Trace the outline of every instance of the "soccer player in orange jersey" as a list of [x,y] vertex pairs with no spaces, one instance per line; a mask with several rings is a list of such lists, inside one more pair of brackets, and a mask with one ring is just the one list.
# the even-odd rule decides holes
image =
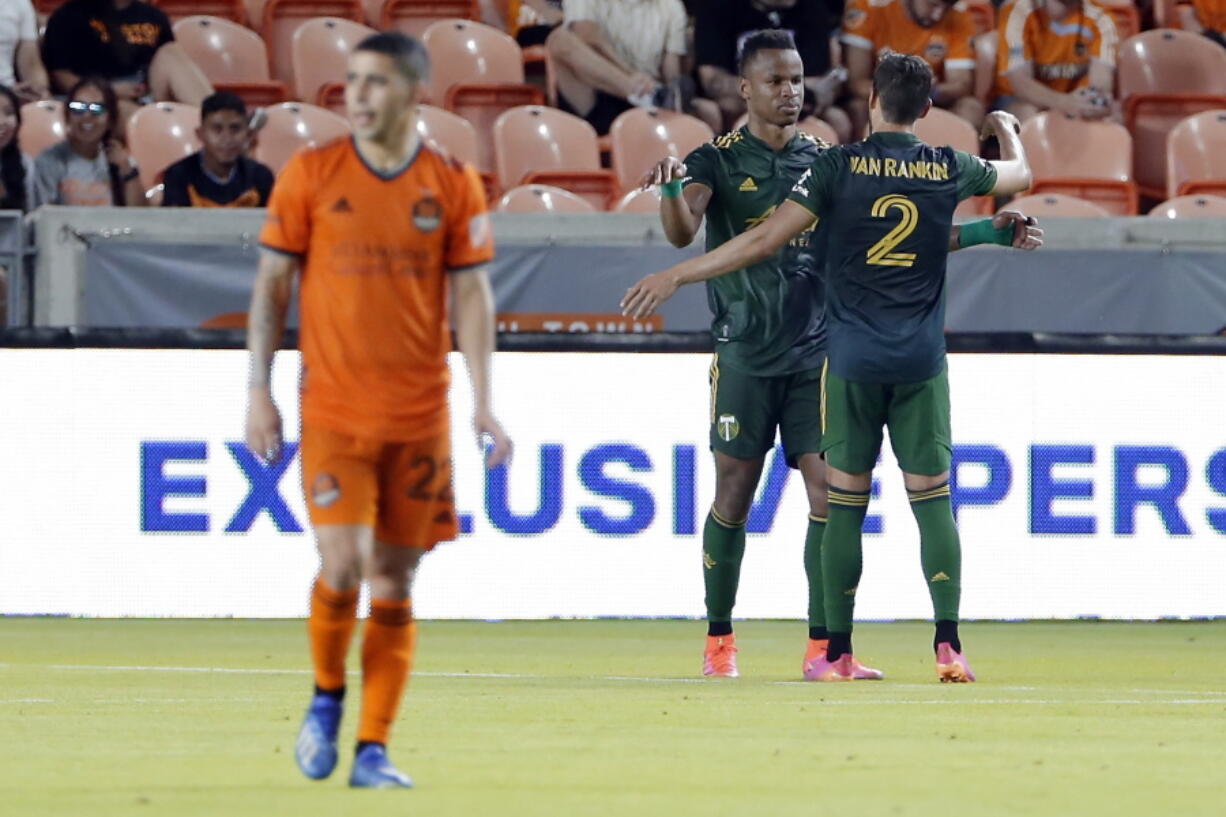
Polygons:
[[417,41],[398,33],[381,33],[360,42],[349,59],[345,101],[354,136],[296,154],[282,171],[271,199],[249,317],[250,377],[246,443],[268,461],[282,455],[282,422],[270,390],[271,363],[282,332],[295,273],[300,271],[302,454],[304,491],[322,563],[312,591],[308,626],[316,689],[296,743],[296,761],[312,780],[329,776],[337,764],[337,735],[345,690],[345,658],[354,629],[360,583],[369,584],[370,608],[362,649],[362,699],[351,787],[408,788],[412,781],[389,762],[385,747],[409,673],[415,633],[409,596],[416,567],[426,551],[458,534],[452,490],[446,354],[450,348],[447,299],[450,294],[459,349],[465,359],[474,392],[474,431],[493,440],[487,463],[495,466],[509,457],[511,443],[491,410],[490,359],[494,344],[492,295],[483,266],[493,258],[491,230],[477,173],[422,142],[416,129],[416,106],[429,71],[427,53]]

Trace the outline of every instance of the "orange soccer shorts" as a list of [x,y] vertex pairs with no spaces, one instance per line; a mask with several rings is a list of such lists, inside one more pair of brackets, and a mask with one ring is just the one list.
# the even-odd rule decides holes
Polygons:
[[377,541],[429,550],[439,542],[454,539],[459,532],[454,502],[449,431],[421,441],[399,442],[365,439],[323,428],[303,425],[300,444],[304,493],[312,525],[367,525],[374,529]]

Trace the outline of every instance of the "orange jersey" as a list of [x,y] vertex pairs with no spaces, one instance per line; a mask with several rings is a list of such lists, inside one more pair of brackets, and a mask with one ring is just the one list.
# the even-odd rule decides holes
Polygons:
[[422,145],[403,171],[385,175],[367,166],[350,137],[293,156],[276,181],[260,241],[266,248],[302,257],[300,296],[303,421],[370,440],[411,441],[432,437],[448,429],[447,391],[450,377],[445,357],[450,347],[447,313],[447,273],[486,263],[493,258],[492,234],[477,172]]
[[924,28],[912,19],[903,0],[849,0],[843,19],[841,41],[847,45],[869,49],[876,53],[887,51],[920,56],[928,62],[939,81],[944,79],[946,70],[974,70],[975,63],[971,40],[975,30],[972,19],[960,3],[949,9],[940,22],[930,28]]
[[1196,17],[1201,24],[1206,28],[1221,32],[1226,32],[1226,0],[1193,0],[1193,5]]
[[1062,93],[1067,93],[1088,85],[1090,60],[1097,60],[1114,67],[1117,43],[1116,29],[1110,14],[1089,0],[1083,0],[1083,9],[1061,22],[1053,20],[1032,0],[1015,0],[999,10],[996,95],[1008,95],[1014,93],[1005,75],[1024,65],[1030,65],[1033,77],[1053,90]]

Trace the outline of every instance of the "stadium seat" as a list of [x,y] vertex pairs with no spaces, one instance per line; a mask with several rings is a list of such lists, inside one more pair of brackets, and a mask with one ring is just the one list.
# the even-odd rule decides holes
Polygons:
[[1216,195],[1189,195],[1174,198],[1164,202],[1153,209],[1148,213],[1149,217],[1174,219],[1217,218],[1226,218],[1226,196]]
[[1098,203],[1113,215],[1137,215],[1139,202],[1137,187],[1132,180],[1132,138],[1123,126],[1107,121],[1084,121],[1070,119],[1062,115],[1045,112],[1030,119],[1022,127],[1021,138],[1029,159],[1034,180],[1029,193],[1064,193]]
[[593,213],[598,212],[597,208],[588,200],[561,188],[538,184],[530,184],[513,188],[501,197],[495,209],[499,212],[523,213],[528,212],[545,213]]
[[975,36],[996,30],[996,11],[990,0],[968,0],[964,3],[965,9],[973,23]]
[[176,40],[218,91],[230,91],[241,97],[249,107],[261,107],[282,102],[289,98],[285,84],[270,79],[267,49],[259,35],[246,27],[225,19],[206,16],[191,16],[178,21],[174,26]]
[[610,126],[611,163],[613,171],[617,177],[619,192],[626,192],[638,186],[643,175],[662,159],[668,156],[684,157],[694,149],[715,138],[713,132],[702,120],[685,114],[646,108],[633,108],[619,115]]
[[824,121],[814,117],[808,117],[801,120],[797,123],[798,130],[823,140],[831,144],[839,144],[839,139],[838,135],[831,126]]
[[306,20],[319,17],[336,17],[362,24],[364,17],[359,0],[266,0],[261,27],[261,33],[271,53],[271,66],[273,77],[294,88],[292,47],[294,31]]
[[1167,194],[1171,197],[1202,193],[1226,194],[1226,110],[1213,110],[1191,116],[1179,123],[1169,134],[1167,148]]
[[645,190],[637,189],[631,191],[621,198],[614,208],[615,212],[630,213],[639,213],[658,214],[659,212],[661,198],[657,188],[653,187]]
[[384,30],[398,30],[420,39],[431,25],[440,21],[453,19],[480,20],[481,16],[476,0],[384,0],[379,17],[379,27]]
[[66,130],[63,103],[57,100],[41,100],[24,104],[21,109],[22,122],[18,136],[18,143],[22,151],[32,158],[36,157],[47,148],[66,139]]
[[[926,143],[937,147],[949,146],[972,155],[977,155],[979,151],[979,137],[974,127],[957,115],[946,110],[932,107],[924,117],[916,121],[915,131],[917,136]],[[973,197],[959,203],[954,214],[961,216],[979,215],[992,212],[993,203],[991,197]]]
[[192,16],[209,16],[225,19],[238,24],[245,24],[248,18],[242,0],[153,0],[152,4],[165,13],[173,23]]
[[128,141],[134,158],[139,166],[141,182],[146,189],[152,187],[160,181],[161,175],[169,165],[199,150],[200,144],[196,131],[200,123],[200,108],[182,103],[160,102],[140,107],[132,114],[127,127]]
[[974,82],[974,96],[989,109],[991,105],[996,76],[998,37],[997,32],[990,32],[973,37],[972,44],[975,57]]
[[215,315],[207,319],[200,324],[198,328],[205,329],[243,329],[247,328],[248,322],[248,312],[230,312]]
[[258,134],[258,141],[252,157],[278,172],[297,150],[306,147],[316,147],[336,138],[348,135],[350,131],[348,123],[344,118],[330,111],[306,103],[290,102],[268,107],[267,112],[267,122]]
[[539,106],[524,106],[509,110],[498,117],[493,127],[494,147],[499,183],[504,190],[522,184],[541,183],[561,187],[586,198],[602,210],[612,204],[617,188],[616,176],[610,171],[601,170],[596,132],[585,120],[558,110]]
[[[435,148],[473,166],[478,167],[479,142],[476,132],[472,124],[463,118],[443,109],[427,105],[418,105],[417,129],[422,138],[433,144]],[[493,201],[497,189],[497,180],[493,173],[481,173],[482,181],[485,187],[488,200]]]
[[360,41],[378,32],[364,24],[341,18],[321,17],[302,22],[294,32],[292,40],[292,58],[295,94],[298,99],[310,102],[342,114],[345,105],[343,96],[349,56],[352,50]]
[[494,168],[493,146],[490,135],[494,123],[501,114],[514,107],[543,104],[544,98],[540,89],[524,82],[522,53],[517,43],[507,34],[491,27],[465,20],[447,20],[433,23],[421,37],[431,57],[432,70],[430,101],[462,116],[473,124],[479,136],[477,168],[483,172],[492,172]]
[[1016,197],[1001,209],[1018,210],[1028,216],[1044,218],[1087,218],[1108,217],[1112,214],[1096,203],[1072,196],[1055,193],[1043,193]]
[[1166,172],[1166,135],[1182,120],[1192,114],[1207,110],[1226,107],[1226,49],[1198,34],[1177,30],[1161,29],[1144,32],[1125,41],[1120,47],[1118,63],[1118,94],[1124,105],[1125,124],[1132,135],[1135,147],[1134,177],[1144,195],[1160,199],[1167,197]]

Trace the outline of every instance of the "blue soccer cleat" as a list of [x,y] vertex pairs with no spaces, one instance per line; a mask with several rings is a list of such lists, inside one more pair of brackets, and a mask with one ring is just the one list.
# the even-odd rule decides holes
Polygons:
[[337,738],[342,712],[341,701],[333,697],[317,694],[313,698],[302,723],[295,747],[295,759],[299,768],[306,777],[315,780],[327,778],[334,770],[338,761]]
[[349,782],[349,787],[358,788],[388,789],[401,788],[412,788],[413,783],[412,779],[394,767],[387,756],[386,748],[381,744],[374,743],[365,746],[357,752]]

